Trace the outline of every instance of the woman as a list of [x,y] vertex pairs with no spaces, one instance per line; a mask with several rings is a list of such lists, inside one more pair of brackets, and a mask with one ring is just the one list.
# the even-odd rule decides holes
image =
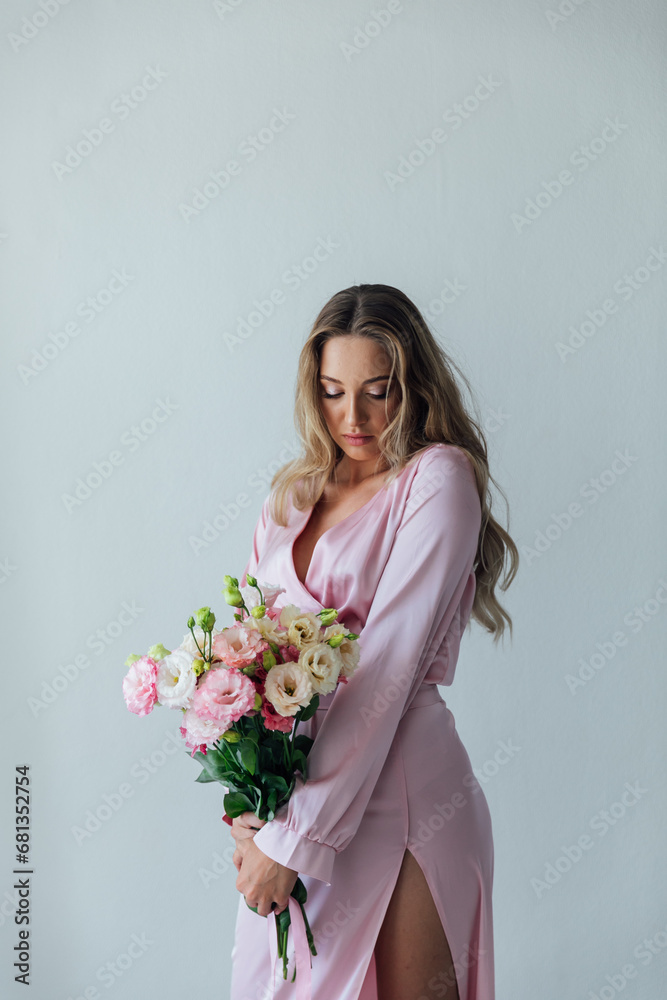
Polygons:
[[298,874],[309,893],[306,908],[318,954],[312,958],[312,996],[318,1000],[405,1000],[494,1000],[492,905],[493,853],[492,828],[486,800],[437,685],[452,684],[461,636],[471,615],[498,641],[510,619],[493,592],[506,560],[510,560],[501,589],[508,587],[517,571],[518,552],[509,534],[492,518],[486,445],[479,425],[467,414],[452,368],[414,304],[395,287],[363,284],[340,291],[322,309],[299,358],[295,418],[306,454],[282,468],[274,477],[254,533],[253,551],[245,572],[286,589],[277,601],[311,611],[334,606],[346,627],[359,634],[360,665],[347,682],[320,700],[317,713],[297,730],[314,738],[305,784],[299,777],[291,798],[268,823],[247,812],[232,822],[240,897],[233,951],[232,1000],[295,997],[295,984],[271,968],[266,916],[284,910]]

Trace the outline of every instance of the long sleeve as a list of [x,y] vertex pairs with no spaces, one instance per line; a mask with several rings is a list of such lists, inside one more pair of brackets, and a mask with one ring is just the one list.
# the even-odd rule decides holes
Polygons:
[[348,682],[338,687],[308,755],[308,778],[305,784],[299,775],[291,797],[255,836],[255,843],[267,856],[284,865],[330,884],[335,854],[345,849],[356,832],[387,757],[401,718],[422,682],[454,618],[466,587],[468,599],[475,584],[473,566],[481,523],[481,508],[472,467],[464,453],[447,445],[425,452],[411,481],[401,518],[359,639],[360,663]]

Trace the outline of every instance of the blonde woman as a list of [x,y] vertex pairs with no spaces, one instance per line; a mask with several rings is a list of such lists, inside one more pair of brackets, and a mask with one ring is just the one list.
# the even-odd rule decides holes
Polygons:
[[297,379],[295,417],[304,453],[275,474],[254,533],[253,548],[245,573],[285,587],[276,604],[292,603],[309,612],[335,606],[344,625],[359,635],[359,665],[347,682],[320,700],[316,714],[298,729],[313,738],[307,783],[299,778],[291,798],[268,823],[247,812],[232,822],[239,900],[234,947],[231,1000],[295,997],[295,984],[272,973],[266,917],[285,909],[298,874],[308,892],[307,911],[318,954],[312,958],[312,997],[318,1000],[495,1000],[492,908],[493,838],[487,802],[438,686],[452,684],[462,633],[472,617],[497,641],[512,621],[495,596],[497,583],[505,591],[517,572],[518,554],[514,542],[491,514],[490,475],[483,431],[466,410],[453,367],[410,299],[393,286],[361,284],[339,292],[323,307],[301,352]]

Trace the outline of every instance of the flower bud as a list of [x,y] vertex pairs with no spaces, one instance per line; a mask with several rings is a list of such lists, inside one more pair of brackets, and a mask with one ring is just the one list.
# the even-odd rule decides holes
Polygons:
[[195,675],[199,677],[204,672],[205,668],[205,661],[201,659],[195,659],[192,664],[192,668]]
[[276,657],[271,650],[265,650],[262,655],[262,663],[263,667],[267,670],[276,665],[277,661]]
[[327,608],[317,613],[320,618],[323,625],[329,625],[333,623],[336,619],[338,615],[337,609],[331,608]]
[[194,628],[195,624],[195,620],[194,617],[190,616],[187,621],[187,627],[190,629]]
[[260,710],[262,706],[262,697],[260,693],[256,691],[255,697],[254,710]]
[[329,645],[333,648],[339,647],[345,639],[345,635],[341,633],[332,635],[327,641]]
[[195,620],[197,625],[205,632],[211,632],[215,622],[215,614],[211,611],[210,607],[202,607],[195,612]]
[[222,592],[226,603],[232,606],[238,607],[243,605],[244,601],[239,589],[235,586],[224,587]]
[[247,575],[246,577],[246,581],[249,586],[256,587],[257,585],[257,578],[251,575]]
[[242,738],[240,733],[232,729],[229,729],[223,733],[221,738],[229,743],[235,743],[239,742]]
[[258,619],[264,617],[266,609],[264,604],[254,606],[251,610],[251,614],[254,618]]
[[158,661],[169,655],[171,651],[167,649],[160,643],[150,647],[147,655],[154,659],[154,660]]
[[139,654],[130,654],[127,658],[124,664],[125,666],[130,667],[133,663],[141,658]]

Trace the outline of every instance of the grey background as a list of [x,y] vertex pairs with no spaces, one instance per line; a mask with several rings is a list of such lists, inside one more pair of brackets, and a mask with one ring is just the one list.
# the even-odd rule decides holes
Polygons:
[[[223,618],[222,576],[242,572],[271,475],[298,447],[291,415],[297,355],[319,308],[340,287],[376,281],[399,286],[421,307],[439,339],[472,380],[489,443],[491,470],[509,497],[512,533],[523,554],[519,576],[504,600],[516,624],[514,641],[496,649],[477,627],[464,639],[454,687],[442,689],[490,803],[496,842],[494,910],[498,998],[610,998],[628,988],[635,1000],[655,1000],[665,979],[664,756],[665,541],[664,444],[665,10],[658,0],[595,2],[426,2],[384,4],[245,1],[223,3],[7,1],[1,12],[4,147],[0,248],[4,312],[1,392],[5,480],[0,548],[6,698],[2,739],[0,958],[3,996],[24,996],[14,976],[14,767],[30,764],[32,807],[32,998],[227,996],[237,895],[220,788],[194,784],[199,769],[174,742],[179,715],[161,710],[142,720],[126,712],[120,689],[127,653],[181,640],[190,611],[207,603]],[[108,971],[135,936],[142,943],[120,976]],[[240,165],[223,188],[210,181],[232,159]],[[98,462],[107,475],[76,498]],[[256,136],[260,151],[250,160],[248,136]]]

